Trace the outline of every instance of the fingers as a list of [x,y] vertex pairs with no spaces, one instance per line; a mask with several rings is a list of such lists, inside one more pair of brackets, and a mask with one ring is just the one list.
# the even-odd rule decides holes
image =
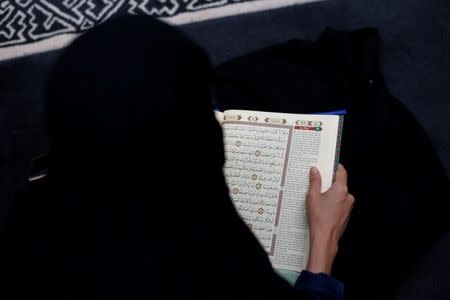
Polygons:
[[352,208],[355,201],[355,197],[351,194],[348,194],[347,198],[349,203],[350,203],[350,204]]
[[344,223],[340,232],[339,236],[340,238],[345,231],[345,229],[346,229],[350,219],[350,214],[348,214],[345,219],[344,222]]
[[312,196],[316,196],[321,194],[321,189],[322,183],[321,176],[319,170],[315,167],[311,167],[310,172],[310,181],[308,194]]
[[344,222],[339,234],[339,237],[341,237],[347,227],[348,223],[350,219],[351,212],[353,208],[353,206],[355,199],[353,195],[352,194],[348,194],[345,200],[347,202],[348,206],[348,211],[345,217]]
[[336,171],[335,179],[335,183],[338,185],[347,186],[347,173],[343,165],[341,164],[340,163]]

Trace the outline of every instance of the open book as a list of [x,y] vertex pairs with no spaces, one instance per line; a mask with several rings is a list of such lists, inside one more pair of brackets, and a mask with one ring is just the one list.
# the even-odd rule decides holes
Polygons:
[[216,116],[223,128],[226,161],[224,167],[224,172],[231,197],[240,216],[255,235],[268,254],[274,268],[291,283],[295,281],[301,270],[306,267],[309,249],[309,231],[305,208],[305,198],[309,185],[309,171],[311,166],[315,166],[321,171],[323,192],[331,186],[335,169],[338,163],[340,140],[342,130],[343,116],[335,115],[288,114],[237,110],[229,110],[224,112],[216,112]]

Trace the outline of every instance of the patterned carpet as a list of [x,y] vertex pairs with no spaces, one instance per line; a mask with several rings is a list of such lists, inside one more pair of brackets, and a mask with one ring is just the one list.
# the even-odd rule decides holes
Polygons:
[[57,0],[12,0],[4,1],[0,0],[0,60],[3,60],[34,53],[57,49],[65,46],[79,34],[118,14],[143,14],[165,19],[169,22],[176,24],[181,24],[195,22],[215,18],[282,7],[290,5],[314,1],[315,0],[282,0],[278,1],[272,0]]

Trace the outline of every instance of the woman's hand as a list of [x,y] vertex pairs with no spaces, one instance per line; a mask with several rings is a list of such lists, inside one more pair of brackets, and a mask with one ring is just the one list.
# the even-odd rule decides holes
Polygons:
[[310,229],[310,252],[307,270],[314,273],[321,273],[330,274],[333,262],[338,249],[338,243],[346,227],[355,199],[352,195],[348,193],[347,182],[347,174],[345,168],[341,165],[339,165],[333,185],[325,192],[321,194],[321,177],[317,168],[312,167],[310,171],[310,183],[309,190],[306,197],[307,205],[307,212]]

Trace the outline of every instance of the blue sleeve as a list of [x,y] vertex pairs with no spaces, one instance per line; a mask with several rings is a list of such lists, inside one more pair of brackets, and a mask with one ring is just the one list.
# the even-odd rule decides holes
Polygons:
[[344,289],[343,284],[334,278],[323,273],[312,273],[308,271],[304,270],[301,273],[294,286],[295,288],[303,293],[307,294],[311,294],[315,299],[320,300],[344,300]]

